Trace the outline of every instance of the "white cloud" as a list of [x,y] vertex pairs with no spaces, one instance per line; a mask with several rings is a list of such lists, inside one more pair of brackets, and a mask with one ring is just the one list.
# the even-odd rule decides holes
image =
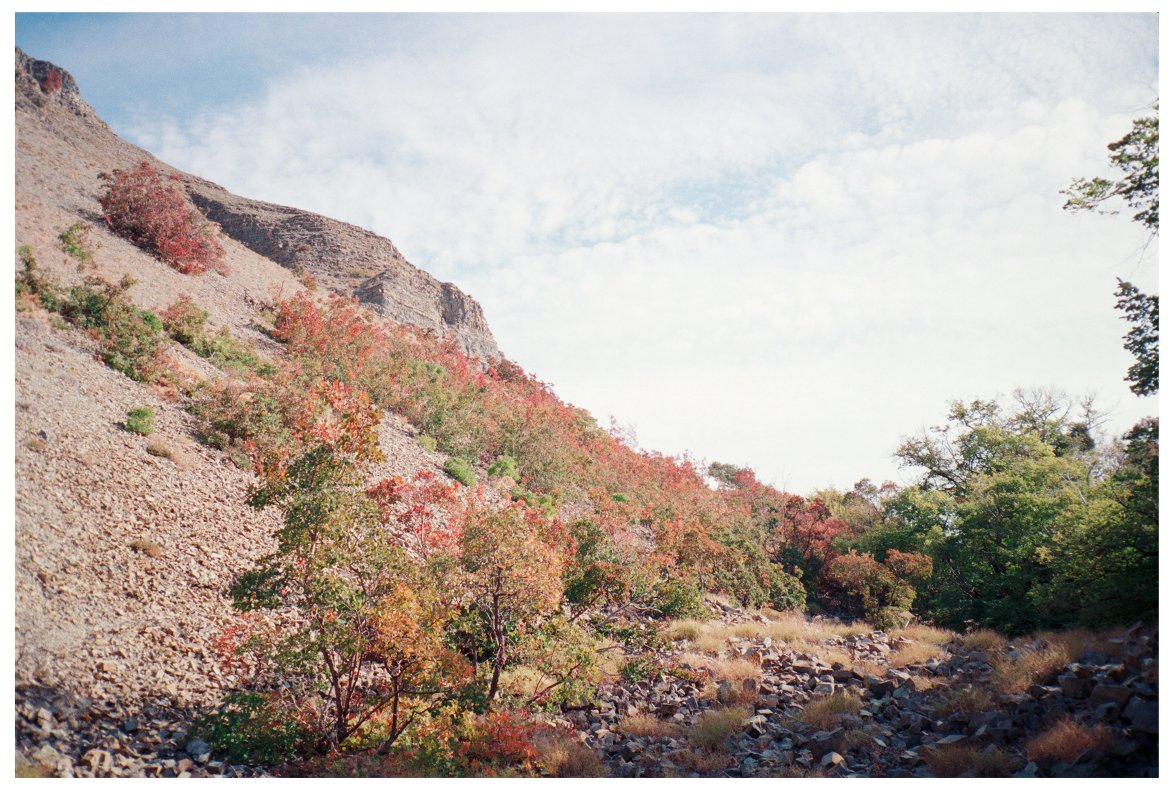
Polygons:
[[1153,268],[1128,261],[1143,235],[1124,219],[1073,218],[1063,212],[1057,191],[1074,175],[1101,173],[1110,142],[1154,94],[1156,25],[1153,17],[643,17],[439,18],[399,46],[358,52],[272,82],[259,103],[138,129],[137,139],[167,160],[245,194],[330,214],[389,235],[413,261],[472,292],[483,304],[504,351],[556,386],[566,400],[637,425],[643,445],[743,463],[794,490],[894,475],[890,454],[901,436],[940,419],[949,399],[1008,392],[1017,385],[1054,384],[1078,392],[1097,389],[1123,425],[1154,405],[1131,399],[1121,379],[1127,363],[1110,297],[1116,272],[1154,285]]

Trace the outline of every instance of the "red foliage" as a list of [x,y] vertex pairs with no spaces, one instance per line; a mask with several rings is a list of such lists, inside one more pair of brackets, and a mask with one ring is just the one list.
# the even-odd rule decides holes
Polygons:
[[407,549],[421,556],[428,556],[439,551],[452,551],[456,549],[466,510],[462,493],[458,484],[444,480],[432,472],[423,470],[418,472],[411,481],[396,477],[384,480],[365,491],[375,501],[385,522],[394,524],[397,534]]
[[475,727],[470,737],[458,747],[458,755],[467,761],[474,772],[491,772],[484,769],[509,767],[528,768],[540,755],[534,739],[545,727],[524,711],[501,710],[490,713]]
[[931,577],[933,570],[933,560],[930,555],[922,553],[905,553],[891,548],[887,553],[885,564],[888,569],[898,577],[913,584],[919,582],[923,582]]
[[442,449],[478,460],[491,460],[505,453],[517,460],[526,490],[576,500],[588,499],[601,523],[614,539],[636,540],[654,537],[657,565],[672,565],[697,575],[726,549],[712,538],[715,532],[736,526],[736,518],[753,521],[767,533],[766,545],[774,558],[813,574],[832,553],[830,543],[846,526],[832,517],[824,504],[779,491],[759,482],[749,469],[737,476],[734,490],[712,491],[692,461],[639,450],[599,427],[587,413],[558,399],[550,387],[507,360],[485,366],[468,358],[452,342],[404,325],[370,321],[353,299],[333,297],[323,304],[302,293],[281,304],[274,333],[311,375],[320,375],[361,386],[381,405],[404,415],[415,427],[437,439]]
[[99,199],[107,223],[113,231],[155,254],[164,262],[184,274],[201,274],[212,268],[223,273],[226,269],[223,260],[224,252],[206,222],[180,189],[176,175],[165,179],[146,161],[131,170],[119,170],[98,176],[105,182],[105,192]]
[[335,456],[354,462],[381,461],[384,457],[378,447],[377,427],[382,415],[365,392],[337,381],[319,380],[285,410],[293,442],[279,445],[269,443],[265,448],[253,440],[245,443],[245,448],[251,457],[255,471],[268,485],[275,485],[284,479],[289,465],[307,451],[318,446],[327,446]]
[[62,78],[60,73],[57,69],[50,67],[39,81],[40,89],[45,93],[50,93],[59,92],[62,87]]

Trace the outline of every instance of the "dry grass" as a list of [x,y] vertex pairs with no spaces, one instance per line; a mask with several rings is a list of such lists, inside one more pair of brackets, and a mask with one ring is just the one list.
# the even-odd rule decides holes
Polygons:
[[999,651],[1007,644],[1007,639],[1001,633],[991,630],[977,629],[961,637],[961,644],[966,650],[985,651]]
[[[762,675],[760,666],[746,659],[697,655],[689,658],[688,662],[697,668],[705,669],[710,672],[713,681],[706,686],[704,692],[706,697],[714,697],[719,681],[728,681],[737,687],[739,693],[745,679],[760,680]],[[752,698],[744,697],[743,701],[755,700],[755,693]]]
[[157,437],[153,437],[148,442],[146,446],[147,453],[156,457],[169,459],[180,467],[187,468],[192,465],[192,460],[185,450]]
[[162,556],[164,552],[163,546],[156,542],[140,538],[130,541],[130,548],[135,551],[151,558],[158,558]]
[[709,776],[724,771],[735,763],[734,757],[723,751],[715,751],[703,749],[693,749],[672,754],[671,758],[679,767],[682,774],[693,772],[703,776]]
[[642,737],[678,737],[682,731],[678,724],[652,715],[638,714],[621,719],[617,725],[617,731],[626,735]]
[[1086,754],[1092,752],[1107,752],[1112,745],[1114,736],[1112,730],[1104,726],[1088,726],[1066,718],[1059,721],[1046,731],[1036,736],[1026,744],[1026,752],[1030,760],[1044,764],[1051,764],[1059,762],[1073,763]]
[[855,714],[861,709],[861,700],[855,695],[842,692],[833,694],[823,699],[809,703],[797,713],[797,718],[803,723],[815,729],[824,731],[836,727],[844,716]]
[[826,621],[811,621],[802,614],[790,611],[780,612],[769,609],[761,609],[761,613],[771,621],[763,630],[775,640],[787,642],[803,642],[814,643],[830,637],[843,637],[855,634],[869,634],[874,628],[865,622],[841,623]]
[[958,635],[952,631],[922,624],[912,624],[901,631],[900,635],[917,642],[928,643],[938,646],[942,646],[956,639]]
[[165,458],[170,458],[174,455],[170,446],[160,440],[155,439],[147,443],[146,452],[153,456]]
[[1019,693],[1025,691],[1034,684],[1044,684],[1052,681],[1071,660],[1068,652],[1062,645],[1046,644],[1034,649],[1017,651],[1015,659],[1006,654],[998,654],[992,661],[996,686],[1002,693]]
[[607,776],[608,772],[598,755],[592,750],[582,743],[564,736],[540,738],[535,741],[540,763],[547,774],[561,778],[595,778]]
[[1122,642],[1111,642],[1112,639],[1122,639],[1125,629],[1121,627],[1094,632],[1083,629],[1037,633],[1032,639],[1046,642],[1065,651],[1071,661],[1077,661],[1086,651],[1095,651],[1110,657],[1116,656],[1121,652]]
[[936,748],[924,749],[923,757],[934,776],[943,778],[966,777],[993,778],[1003,778],[1011,776],[1015,771],[1015,760],[1007,753],[997,748],[979,750],[971,746],[953,745]]
[[664,631],[664,636],[674,642],[685,643],[686,650],[698,653],[717,655],[721,654],[727,646],[727,642],[730,635],[728,628],[718,623],[706,623],[696,620],[686,619],[672,622]]
[[975,687],[954,687],[941,696],[939,700],[933,705],[932,710],[937,717],[944,718],[957,713],[961,713],[970,717],[985,711],[990,708],[992,701],[991,694],[985,690]]
[[918,641],[913,641],[899,644],[889,657],[888,662],[893,667],[903,667],[913,664],[921,664],[933,659],[942,659],[945,655],[944,651],[937,645],[930,642]]
[[687,641],[694,641],[699,637],[703,630],[705,624],[701,621],[690,619],[684,619],[671,622],[662,632],[662,636],[666,639],[672,642]]
[[870,675],[878,677],[884,675],[887,669],[886,663],[871,662],[864,660],[854,660],[847,649],[818,643],[806,643],[799,648],[800,652],[806,655],[815,657],[829,665],[840,664],[846,668],[855,670],[865,675]]
[[745,723],[752,714],[752,710],[749,706],[739,705],[720,709],[711,709],[704,712],[696,719],[688,733],[689,740],[693,745],[710,751],[730,747],[731,738],[740,732]]
[[844,754],[856,749],[867,750],[867,747],[874,747],[874,734],[862,728],[852,728],[847,730],[841,735],[837,744],[837,751]]

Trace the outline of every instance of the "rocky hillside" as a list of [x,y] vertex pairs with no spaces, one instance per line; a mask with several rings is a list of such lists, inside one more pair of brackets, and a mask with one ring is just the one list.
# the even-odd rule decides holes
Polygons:
[[[17,229],[15,579],[16,762],[18,776],[432,775],[425,761],[387,761],[385,751],[366,748],[330,752],[327,764],[313,761],[323,750],[231,757],[232,729],[218,738],[198,726],[240,686],[239,653],[229,646],[234,617],[226,590],[241,573],[274,550],[282,515],[246,504],[255,479],[243,421],[276,417],[298,371],[354,367],[335,333],[370,316],[345,307],[332,318],[300,300],[301,350],[282,332],[274,302],[302,293],[351,292],[382,314],[438,333],[450,334],[468,355],[491,356],[498,352],[475,301],[407,264],[393,244],[361,229],[300,211],[235,197],[194,175],[182,177],[193,202],[218,224],[227,270],[186,275],[115,234],[101,222],[98,174],[153,158],[120,140],[87,107],[68,73],[17,52]],[[502,696],[522,710],[478,742],[481,770],[495,759],[515,775],[680,777],[913,776],[1156,776],[1158,763],[1158,629],[1133,625],[1106,632],[1066,631],[1009,640],[988,630],[966,635],[918,624],[894,632],[875,631],[871,625],[805,615],[802,606],[750,609],[712,592],[669,612],[617,593],[590,594],[574,619],[603,638],[552,641],[501,674]],[[425,391],[461,384],[470,392],[435,393],[438,404],[489,397],[490,406],[441,406],[450,425],[433,433],[411,404],[386,408],[369,426],[385,459],[363,464],[356,492],[381,480],[428,473],[438,482],[427,491],[460,490],[451,474],[497,504],[507,495],[525,501],[514,508],[553,531],[570,505],[534,495],[499,454],[527,452],[552,474],[592,461],[559,457],[584,441],[614,465],[635,465],[601,499],[616,520],[643,527],[625,495],[652,486],[655,499],[712,491],[698,478],[689,484],[676,463],[623,450],[577,412],[513,368],[485,373],[455,348],[422,349],[407,370],[370,358],[368,385],[387,389],[387,376],[405,375]],[[126,288],[121,324],[145,338],[154,321],[151,358],[164,367],[134,381],[109,358],[115,344],[124,357],[136,342],[105,315],[125,274],[137,282]],[[443,449],[475,435],[488,409],[515,426],[513,452],[495,445],[451,470]],[[200,340],[161,332],[176,307],[208,313]],[[590,662],[588,692],[536,703]],[[552,674],[541,672],[566,652],[589,654],[576,664],[549,667],[562,678],[540,689]],[[420,538],[431,510],[403,501]],[[436,344],[405,328],[399,346]],[[428,748],[401,749],[396,760],[426,759]],[[327,438],[333,418],[307,417]],[[599,565],[623,565],[621,553],[599,557]],[[370,413],[370,403],[329,407]],[[550,562],[553,580],[562,581],[562,562]]]
[[[440,281],[409,263],[391,241],[359,227],[306,211],[238,197],[222,187],[195,176],[179,173],[194,202],[230,239],[288,271],[280,277],[284,283],[310,275],[323,290],[355,296],[389,318],[452,337],[467,354],[483,358],[496,358],[501,355],[479,304],[453,284]],[[117,137],[83,99],[72,75],[56,66],[16,50],[17,172],[17,242],[39,243],[56,236],[66,219],[98,219],[99,173],[129,167],[145,159],[169,173],[179,172]]]
[[[223,680],[210,651],[231,611],[223,591],[234,575],[272,547],[276,517],[249,509],[244,502],[252,476],[199,438],[186,400],[165,386],[141,384],[101,364],[96,340],[40,309],[19,313],[15,328],[16,402],[15,572],[17,705],[39,722],[21,738],[20,752],[41,754],[36,772],[63,772],[134,773],[120,748],[112,745],[97,767],[85,767],[86,740],[107,725],[142,744],[161,749],[194,710],[222,698]],[[205,203],[214,198],[223,211],[226,274],[183,275],[107,229],[101,221],[99,173],[132,167],[145,160],[171,173],[150,154],[119,139],[81,97],[69,72],[16,51],[16,242],[30,247],[45,274],[65,288],[93,278],[115,283],[127,274],[137,281],[126,296],[139,307],[160,312],[184,295],[209,312],[208,330],[221,331],[268,359],[278,347],[260,331],[262,310],[305,289],[304,276],[318,277],[321,287],[347,293],[377,284],[383,299],[374,307],[393,318],[452,336],[474,356],[498,354],[477,302],[406,263],[390,241],[328,218],[240,199],[191,175],[182,178]],[[389,414],[379,430],[385,475],[411,475],[424,468],[438,471],[443,459],[418,447],[409,424]],[[228,377],[222,368],[171,343],[164,356],[180,373],[197,382]],[[81,266],[63,251],[59,235],[78,223],[88,226],[84,238],[94,263]],[[128,410],[144,407],[154,410],[154,432],[147,438],[126,429]],[[293,260],[269,259],[279,242],[302,244]],[[266,226],[267,245],[246,233],[249,225]],[[342,260],[356,273],[342,274]]]

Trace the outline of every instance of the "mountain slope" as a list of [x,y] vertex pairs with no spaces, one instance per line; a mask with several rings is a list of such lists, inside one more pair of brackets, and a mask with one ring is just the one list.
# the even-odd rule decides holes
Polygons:
[[[299,276],[311,275],[322,289],[345,295],[354,295],[388,318],[452,337],[468,355],[483,358],[501,357],[480,305],[453,284],[441,282],[408,262],[391,241],[359,227],[305,211],[235,196],[224,188],[195,176],[178,173],[197,206],[226,234],[230,263],[242,262],[247,269],[219,289],[234,290],[235,299],[268,297],[273,292],[289,294]],[[95,223],[102,215],[96,200],[102,189],[99,173],[132,167],[146,159],[163,173],[177,173],[145,151],[119,139],[85,102],[69,73],[47,62],[35,60],[16,50],[17,191],[16,241],[35,245],[40,253],[55,249],[56,234],[79,218]],[[133,246],[106,235],[115,256],[146,266],[132,254]]]

